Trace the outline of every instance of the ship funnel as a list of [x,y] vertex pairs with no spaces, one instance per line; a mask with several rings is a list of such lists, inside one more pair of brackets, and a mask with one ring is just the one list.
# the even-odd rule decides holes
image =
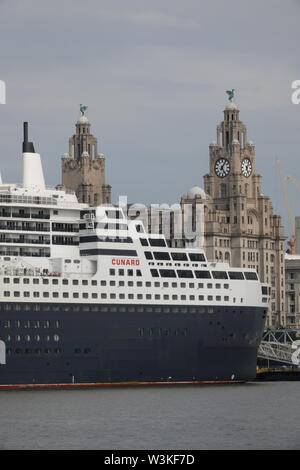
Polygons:
[[28,188],[45,189],[45,184],[41,161],[39,154],[35,152],[33,143],[28,141],[28,122],[24,122],[24,129],[23,152],[23,187]]

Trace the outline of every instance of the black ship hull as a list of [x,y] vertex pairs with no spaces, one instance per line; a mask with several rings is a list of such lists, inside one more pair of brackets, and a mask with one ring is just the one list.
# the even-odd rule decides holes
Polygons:
[[0,340],[6,344],[6,364],[0,364],[0,385],[77,384],[151,383],[206,382],[240,382],[252,380],[256,377],[257,351],[263,330],[266,312],[262,307],[234,307],[142,305],[49,304],[23,303],[0,303]]

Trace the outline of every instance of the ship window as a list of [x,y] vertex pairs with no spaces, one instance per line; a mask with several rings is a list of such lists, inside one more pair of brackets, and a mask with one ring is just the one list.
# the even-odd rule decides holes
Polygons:
[[189,298],[191,300],[195,300],[195,296],[194,295],[190,295]]
[[97,281],[96,280],[92,280],[91,283],[93,286],[97,286]]
[[39,279],[35,278],[33,280],[33,284],[39,284]]
[[115,275],[115,269],[110,269],[109,272],[110,275]]
[[52,294],[53,298],[58,298],[59,295],[58,292],[53,292]]
[[43,292],[43,297],[49,297],[49,292]]
[[82,285],[88,285],[88,281],[86,280],[82,280]]
[[205,257],[203,253],[189,253],[189,255],[190,261],[195,262],[199,262],[206,261]]
[[14,278],[13,281],[15,284],[19,284],[20,280],[19,278]]
[[134,299],[134,295],[132,294],[128,294],[128,298],[130,299]]
[[193,277],[193,272],[190,270],[177,270],[178,277],[183,278],[193,278],[194,276]]
[[142,246],[148,246],[148,240],[143,238],[140,238],[140,242]]
[[128,276],[133,276],[133,274],[134,274],[132,269],[128,269],[127,272]]
[[144,252],[146,259],[151,260],[153,259],[153,256],[151,252],[147,251]]
[[169,300],[169,294],[168,296],[167,294],[163,296],[164,301],[165,300]]
[[151,294],[146,294],[146,298],[147,300],[151,300],[152,297]]
[[212,301],[213,300],[213,296],[209,295],[208,297],[208,301]]
[[209,283],[207,284],[207,288],[213,288],[213,284]]
[[187,255],[184,253],[173,253],[172,251],[171,255],[173,260],[176,261],[188,261]]
[[5,297],[9,297],[10,295],[10,291],[4,291],[4,295]]
[[109,284],[111,286],[115,286],[116,285],[116,281],[110,281]]
[[151,287],[151,282],[147,281],[146,282],[146,287]]
[[58,279],[52,279],[52,283],[53,285],[57,285],[58,283]]
[[39,292],[34,292],[33,295],[35,297],[39,297]]
[[212,275],[214,279],[228,279],[227,273],[224,271],[212,271]]
[[204,284],[202,283],[198,283],[198,288],[204,288]]
[[229,296],[224,296],[224,301],[229,301]]
[[204,296],[203,295],[199,295],[198,298],[199,300],[203,301],[204,300]]
[[20,297],[20,292],[18,291],[14,291],[14,296],[16,297]]
[[218,283],[215,285],[216,289],[220,289],[221,288],[221,284]]
[[177,288],[177,283],[176,282],[172,282],[172,286],[173,288]]
[[119,268],[118,273],[120,276],[124,276],[124,269],[120,269]]
[[63,298],[68,298],[69,297],[69,293],[65,292],[63,294]]
[[143,285],[142,281],[138,281],[137,284],[138,287],[142,287]]
[[216,296],[216,300],[219,301],[221,301],[221,296]]
[[245,272],[245,278],[248,280],[258,280],[257,274],[254,272]]
[[125,282],[123,281],[119,281],[119,286],[123,286],[121,287],[125,286]]
[[179,297],[175,294],[173,295],[172,296],[172,300],[177,300],[178,298]]
[[24,278],[23,280],[23,284],[29,284],[29,278]]
[[170,260],[170,256],[168,252],[154,252],[153,255],[154,253],[155,260]]
[[196,270],[195,272],[196,278],[204,279],[211,278],[211,275],[209,271],[200,271]]
[[106,281],[104,280],[101,281],[101,286],[106,286]]
[[141,294],[137,294],[137,299],[141,300],[143,297],[143,295]]
[[224,284],[223,288],[224,286],[224,289],[229,289],[229,284]]
[[158,270],[156,269],[151,269],[150,272],[151,270],[152,277],[159,277]]
[[138,276],[142,276],[141,270],[137,269],[136,271],[136,275]]
[[74,294],[73,292],[73,298],[79,298],[79,293],[75,292]]
[[44,278],[42,282],[44,283],[42,284],[49,284],[49,279]]
[[111,300],[112,299],[116,299],[116,294],[112,293],[110,295]]
[[189,283],[189,288],[194,288],[195,286],[195,284],[193,283]]
[[159,270],[161,277],[171,277],[176,278],[176,274],[175,270],[169,269],[161,269]]
[[149,240],[150,244],[150,246],[157,247],[166,247],[166,244],[164,239],[154,239],[150,238]]
[[79,281],[78,280],[74,280],[72,281],[73,285],[78,285],[79,283]]
[[96,293],[92,293],[92,297],[93,299],[97,299],[98,298],[98,294]]
[[228,272],[229,276],[230,279],[233,280],[244,280],[244,276],[242,272],[237,272],[233,271],[231,272],[232,271]]
[[181,300],[186,300],[186,295],[181,295]]
[[4,278],[4,283],[10,283],[10,278]]
[[30,292],[26,291],[24,293],[24,297],[30,297]]

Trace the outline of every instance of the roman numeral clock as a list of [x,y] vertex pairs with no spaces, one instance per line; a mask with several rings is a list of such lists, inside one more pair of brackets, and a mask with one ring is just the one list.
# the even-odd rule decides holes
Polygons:
[[215,162],[215,166],[214,168],[215,172],[218,177],[223,178],[229,175],[230,171],[230,163],[228,159],[224,158],[220,158]]

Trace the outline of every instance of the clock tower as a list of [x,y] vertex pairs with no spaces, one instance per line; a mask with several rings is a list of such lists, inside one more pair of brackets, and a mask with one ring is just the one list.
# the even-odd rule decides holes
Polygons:
[[272,285],[270,310],[267,319],[267,326],[271,327],[289,324],[285,315],[284,270],[284,246],[285,236],[280,216],[273,214],[273,208],[270,198],[262,194],[262,177],[255,170],[255,145],[247,139],[247,129],[239,117],[239,110],[237,106],[232,100],[233,94],[230,101],[226,106],[224,112],[224,119],[217,127],[217,140],[209,145],[209,173],[204,176],[204,188],[206,196],[205,200],[198,194],[194,197],[191,191],[182,197],[181,204],[183,211],[185,204],[204,204],[204,239],[206,254],[210,260],[229,262],[231,266],[256,269],[262,282]]
[[209,149],[210,171],[204,178],[205,191],[212,197],[218,199],[244,194],[250,197],[254,197],[261,192],[261,179],[260,175],[255,174],[255,150],[253,142],[247,142],[247,131],[246,126],[239,120],[239,111],[235,103],[231,101],[226,107],[224,111],[224,120],[217,127],[217,142],[212,142]]

